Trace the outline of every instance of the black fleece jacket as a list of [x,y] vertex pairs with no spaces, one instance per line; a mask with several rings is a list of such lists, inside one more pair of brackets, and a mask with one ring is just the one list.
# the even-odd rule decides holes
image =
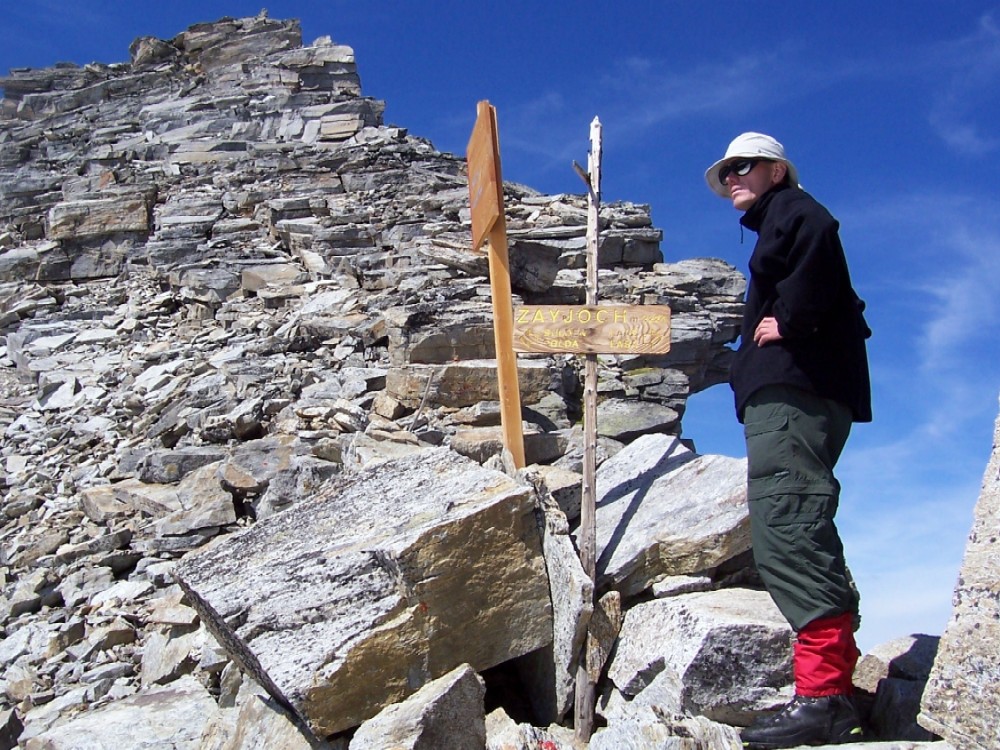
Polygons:
[[[740,422],[748,398],[763,386],[779,384],[795,386],[850,406],[856,423],[872,420],[869,372],[865,340],[871,333],[862,315],[864,306],[852,286],[845,256],[838,232],[839,224],[819,202],[798,187],[779,185],[760,197],[739,221],[759,236],[749,263],[750,275],[739,348],[729,375]],[[754,341],[754,331],[763,317],[774,316],[783,339],[760,347]]]

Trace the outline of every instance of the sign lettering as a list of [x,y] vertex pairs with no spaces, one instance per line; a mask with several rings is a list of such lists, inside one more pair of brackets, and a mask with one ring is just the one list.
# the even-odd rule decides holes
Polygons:
[[583,306],[545,305],[539,306],[517,306],[514,310],[514,351],[528,353],[627,354],[666,354],[670,348],[670,307],[662,305],[633,305]]

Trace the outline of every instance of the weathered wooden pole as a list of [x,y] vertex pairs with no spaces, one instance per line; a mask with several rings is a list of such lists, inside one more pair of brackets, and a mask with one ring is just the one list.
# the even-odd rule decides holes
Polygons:
[[[514,351],[530,353],[566,352],[585,355],[584,392],[584,450],[581,513],[577,541],[581,564],[596,589],[596,479],[598,354],[666,354],[670,349],[670,308],[665,305],[598,305],[599,223],[602,145],[600,120],[595,117],[591,124],[591,146],[587,172],[574,161],[573,166],[588,188],[586,305],[521,305],[514,309]],[[588,633],[578,658],[574,709],[576,738],[588,743],[593,729],[596,686],[612,645],[621,626],[620,593],[611,590],[601,600],[592,602],[593,615],[588,626]]]
[[[578,536],[579,551],[582,567],[596,587],[596,498],[597,394],[597,354],[586,354],[584,385],[584,452],[580,526]],[[588,158],[588,174],[585,180],[588,185],[587,259],[586,300],[588,305],[596,306],[598,297],[598,269],[600,178],[602,148],[600,120],[595,116],[590,129],[591,148]],[[588,663],[588,647],[585,639],[577,671],[575,697],[575,734],[578,739],[589,741],[593,728],[597,675],[591,674]]]

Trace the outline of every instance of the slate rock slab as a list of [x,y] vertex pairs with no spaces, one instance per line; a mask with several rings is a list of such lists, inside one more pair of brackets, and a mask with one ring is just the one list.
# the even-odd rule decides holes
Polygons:
[[364,468],[356,474],[338,476],[311,498],[265,519],[240,534],[188,555],[176,568],[177,578],[204,622],[237,663],[320,737],[356,726],[464,662],[480,671],[547,645],[552,640],[552,615],[534,490],[443,448]]
[[613,457],[603,463],[597,473],[596,527],[598,591],[618,590],[625,596],[636,595],[664,576],[693,574],[709,571],[751,548],[749,522],[745,496],[746,460],[714,455],[699,455],[687,449],[676,437],[651,433],[637,439]]
[[446,675],[426,685],[405,701],[388,707],[360,727],[351,740],[349,750],[429,750],[439,748],[454,750],[482,750],[487,743],[484,708],[485,686],[483,679],[467,665],[462,665]]
[[23,747],[33,750],[152,750],[169,747],[175,750],[196,750],[200,747],[203,733],[218,714],[219,709],[211,695],[194,677],[186,676],[168,686],[153,688],[92,711],[85,712],[38,735],[27,739]]
[[1000,748],[1000,661],[997,656],[1000,645],[1000,582],[996,573],[1000,564],[1000,549],[997,544],[997,530],[1000,523],[1000,417],[995,428],[992,454],[984,475],[984,479],[953,600],[954,604],[950,620],[940,641],[927,686],[923,695],[919,724],[960,748]]

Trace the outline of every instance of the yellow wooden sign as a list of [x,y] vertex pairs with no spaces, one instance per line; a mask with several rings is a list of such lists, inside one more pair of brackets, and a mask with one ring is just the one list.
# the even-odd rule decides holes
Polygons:
[[530,305],[514,307],[514,351],[529,353],[622,354],[664,354],[670,350],[670,307],[662,305],[603,305],[599,306]]
[[500,165],[496,109],[485,100],[477,103],[477,117],[467,151],[472,222],[473,250],[477,250],[486,241],[492,304],[494,319],[494,336],[498,374],[498,385],[504,446],[510,451],[515,467],[524,468],[525,462],[516,356],[512,343],[512,299],[505,217],[503,213],[502,179]]
[[502,179],[500,175],[499,149],[495,108],[488,106],[479,106],[478,115],[467,148],[468,180],[469,184],[472,227],[473,250],[478,250],[501,214],[502,198]]

